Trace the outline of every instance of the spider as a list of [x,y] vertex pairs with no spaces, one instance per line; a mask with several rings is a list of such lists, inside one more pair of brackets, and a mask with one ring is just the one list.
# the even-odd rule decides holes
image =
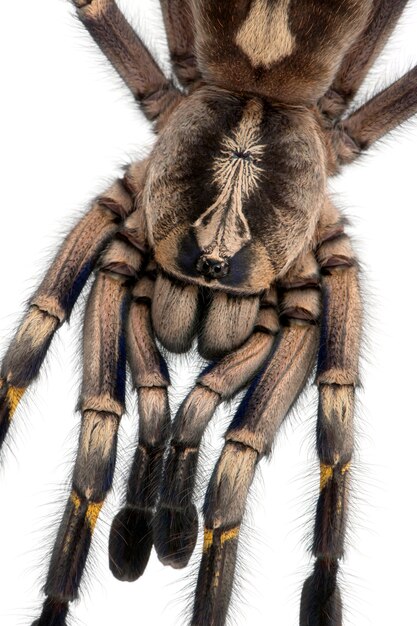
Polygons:
[[[161,0],[175,80],[168,80],[112,0],[75,0],[78,16],[129,87],[159,136],[149,157],[128,167],[124,175],[94,201],[89,211],[68,235],[35,295],[2,363],[0,389],[0,437],[3,442],[22,395],[38,374],[54,334],[67,319],[91,272],[96,272],[85,312],[83,350],[84,375],[80,399],[82,422],[72,488],[58,534],[45,587],[46,600],[36,626],[66,625],[69,605],[77,596],[94,528],[113,479],[119,422],[124,411],[126,361],[130,368],[137,394],[140,419],[138,444],[127,486],[125,504],[112,523],[109,546],[109,567],[119,580],[134,581],[144,573],[153,545],[161,561],[178,569],[187,566],[197,540],[198,516],[193,497],[201,438],[218,405],[247,390],[225,436],[225,444],[209,485],[204,507],[204,544],[191,622],[195,626],[221,626],[226,621],[232,589],[239,536],[247,495],[259,461],[270,453],[275,435],[315,368],[319,393],[317,449],[321,467],[313,546],[315,565],[301,592],[300,626],[341,626],[342,608],[337,576],[343,552],[353,440],[353,418],[361,334],[361,301],[357,262],[341,215],[328,196],[326,180],[417,111],[417,68],[352,113],[349,106],[408,2],[349,0],[294,2],[287,0],[220,1],[216,0]],[[199,354],[209,362],[171,423],[168,400],[169,373],[162,352],[187,353],[196,343]]]

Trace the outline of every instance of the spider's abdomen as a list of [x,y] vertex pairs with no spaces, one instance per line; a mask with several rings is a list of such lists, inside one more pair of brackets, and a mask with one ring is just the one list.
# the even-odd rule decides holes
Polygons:
[[289,103],[315,103],[328,88],[346,51],[364,27],[372,4],[371,0],[334,0],[326,2],[315,0],[238,0],[231,2],[213,0],[194,0],[196,20],[197,59],[205,81],[239,92],[248,91]]
[[307,110],[277,108],[259,98],[251,97],[238,97],[222,90],[206,87],[199,90],[178,108],[158,141],[151,157],[144,196],[149,234],[156,262],[168,274],[180,280],[238,295],[258,294],[266,289],[289,268],[302,251],[310,244],[324,196],[325,180],[324,152],[313,118]]

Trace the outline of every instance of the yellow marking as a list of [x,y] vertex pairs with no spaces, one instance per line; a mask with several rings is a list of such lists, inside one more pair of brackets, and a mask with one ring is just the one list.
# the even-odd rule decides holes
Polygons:
[[[238,536],[240,528],[239,526],[231,529],[223,532],[220,537],[220,543],[221,547],[228,541],[234,539]],[[208,529],[206,528],[204,532],[204,538],[203,551],[206,552],[210,549],[213,544],[214,533],[214,529]]]
[[[103,501],[99,503],[91,503],[88,505],[85,517],[90,527],[91,531],[93,531],[97,522],[101,509],[103,505]],[[81,499],[75,492],[71,492],[71,500],[77,512],[78,512],[81,506]]]
[[71,494],[71,500],[76,510],[77,511],[78,511],[81,505],[81,500],[77,494],[73,491]]
[[343,475],[349,471],[351,466],[351,465],[350,461],[343,466],[341,470],[341,474]]
[[86,514],[86,518],[90,526],[91,531],[93,531],[97,522],[101,509],[103,505],[103,501],[99,503],[91,503],[88,507]]
[[212,529],[209,529],[205,528],[204,534],[204,538],[203,551],[206,552],[209,550],[213,543],[213,535],[214,533]]
[[10,387],[7,392],[6,397],[9,409],[9,420],[11,420],[17,408],[26,389],[27,388]]
[[233,539],[237,537],[239,533],[239,527],[234,528],[227,531],[223,532],[220,538],[221,543],[222,547],[224,543]]
[[327,485],[333,476],[333,467],[322,463],[320,466],[320,491],[322,491]]

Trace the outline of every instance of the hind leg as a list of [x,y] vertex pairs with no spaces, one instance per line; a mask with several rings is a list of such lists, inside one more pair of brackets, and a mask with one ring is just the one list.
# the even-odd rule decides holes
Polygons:
[[145,114],[151,121],[159,119],[165,111],[172,109],[181,98],[181,94],[165,76],[152,56],[149,51],[128,22],[114,0],[72,0],[77,9],[77,15],[99,47],[104,53],[129,88],[140,105]]
[[190,0],[161,0],[161,4],[168,41],[171,61],[175,74],[180,82],[185,88],[193,85],[200,77],[194,48],[195,26],[192,13]]
[[366,27],[344,58],[342,63],[331,87],[319,104],[321,111],[332,120],[340,119],[347,109],[359,90],[373,64],[382,51],[387,41],[394,30],[409,0],[374,0],[373,7]]

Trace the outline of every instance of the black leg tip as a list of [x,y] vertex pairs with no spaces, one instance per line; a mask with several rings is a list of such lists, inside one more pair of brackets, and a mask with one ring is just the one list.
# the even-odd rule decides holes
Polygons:
[[305,581],[302,591],[300,613],[300,626],[342,626],[342,605],[340,591],[336,581],[338,567],[337,562],[333,561],[328,562],[319,559],[316,563],[313,574]]
[[157,512],[154,521],[153,527],[155,548],[161,562],[165,565],[169,565],[176,569],[184,568],[188,563],[194,550],[196,544],[198,532],[198,514],[195,506],[191,505],[187,509],[181,510],[175,510],[165,507],[161,507]]
[[143,575],[149,560],[153,544],[152,535],[152,513],[132,507],[124,507],[117,515],[113,521],[110,533],[109,548],[109,563],[110,569],[115,577],[121,581],[133,582]]
[[55,601],[51,599],[47,598],[44,603],[42,613],[39,619],[35,620],[31,626],[66,626],[66,619],[68,612],[68,603],[64,602]]

